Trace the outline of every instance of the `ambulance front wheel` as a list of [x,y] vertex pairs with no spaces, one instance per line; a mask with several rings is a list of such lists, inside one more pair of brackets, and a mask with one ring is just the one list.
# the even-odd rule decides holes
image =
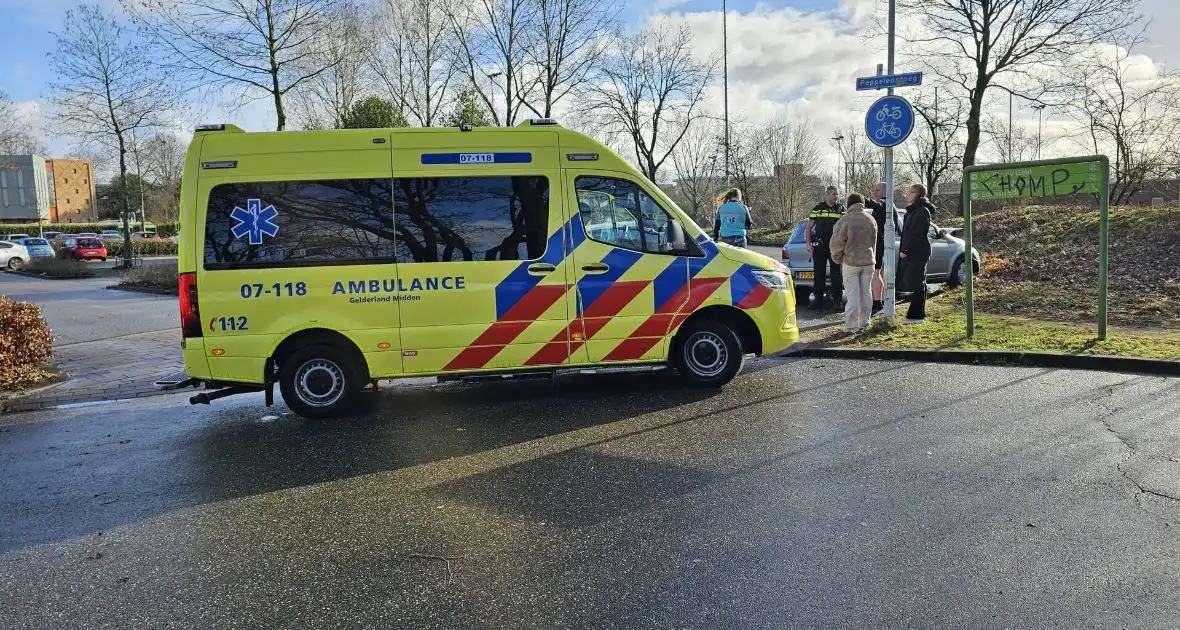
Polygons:
[[316,344],[295,351],[281,364],[279,376],[280,390],[284,400],[290,409],[301,416],[314,419],[336,417],[344,414],[354,406],[365,381],[356,366],[352,357],[332,346]]
[[706,387],[720,387],[732,380],[740,371],[744,362],[744,350],[737,332],[726,323],[717,319],[705,318],[687,322],[678,336],[673,358],[674,364],[681,376],[691,384]]

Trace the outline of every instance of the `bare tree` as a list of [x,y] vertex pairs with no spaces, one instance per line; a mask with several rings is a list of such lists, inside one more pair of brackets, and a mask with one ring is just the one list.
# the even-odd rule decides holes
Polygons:
[[459,50],[454,26],[451,20],[457,0],[386,0],[378,22],[380,26],[374,37],[371,65],[389,97],[417,124],[426,127],[438,125],[451,98],[450,93],[459,69],[456,56]]
[[707,87],[716,74],[717,60],[697,61],[693,56],[693,41],[687,25],[675,30],[665,25],[619,40],[605,61],[602,71],[604,79],[586,100],[586,107],[598,115],[606,132],[629,139],[640,170],[653,181],[692,125],[706,115],[703,108]]
[[1088,146],[1095,153],[1105,153],[1112,157],[1110,201],[1115,204],[1128,202],[1140,189],[1147,178],[1164,176],[1165,164],[1175,156],[1175,139],[1180,136],[1180,74],[1173,72],[1158,72],[1145,57],[1136,59],[1134,50],[1143,40],[1136,34],[1110,46],[1097,47],[1083,55],[1073,74],[1076,85],[1076,96],[1066,100],[1066,109],[1083,127]]
[[789,122],[780,118],[771,120],[761,129],[762,152],[771,177],[767,198],[769,207],[763,216],[769,216],[779,228],[785,228],[804,218],[810,206],[808,202],[815,193],[812,189],[815,178],[816,165],[821,161],[818,140],[809,121],[805,120]]
[[840,191],[843,196],[854,192],[868,194],[873,185],[883,180],[883,155],[880,149],[874,145],[865,137],[863,129],[853,126],[836,132],[836,136],[843,139],[831,141],[839,154],[841,165],[840,179],[845,190]]
[[127,214],[130,207],[127,182],[127,155],[135,135],[157,126],[160,116],[172,106],[168,91],[156,77],[158,73],[142,46],[135,42],[124,25],[95,5],[84,4],[67,11],[61,32],[55,34],[57,42],[50,59],[56,79],[51,85],[57,107],[53,114],[56,127],[86,143],[117,152],[122,193],[120,201],[125,231],[125,256],[130,260],[131,252]]
[[535,0],[537,4],[534,28],[537,32],[537,40],[526,52],[529,65],[521,92],[525,106],[538,116],[548,118],[554,116],[554,106],[580,87],[591,77],[607,50],[610,39],[615,36],[618,27],[617,18],[620,7],[618,0]]
[[963,99],[936,87],[914,95],[911,101],[917,115],[916,126],[910,138],[902,145],[901,152],[905,162],[912,168],[913,172],[907,174],[926,187],[932,196],[937,192],[939,183],[949,172],[960,170],[963,145],[962,139],[965,122],[966,107]]
[[211,85],[241,88],[246,98],[266,97],[272,100],[276,115],[276,129],[283,130],[288,125],[284,96],[334,67],[341,47],[328,46],[333,39],[333,23],[339,16],[344,0],[123,0],[123,5],[162,54],[166,68],[187,78],[194,77]]
[[[470,85],[484,102],[497,125],[511,126],[516,123],[524,102],[523,90],[528,81],[528,51],[535,43],[535,32],[532,28],[538,9],[535,0],[471,0],[455,3],[448,16],[457,46],[456,59],[462,73],[466,75]],[[497,105],[498,92],[503,94],[503,117]]]
[[1008,117],[991,115],[984,118],[981,125],[981,132],[984,142],[983,147],[987,148],[997,162],[1015,162],[1035,159],[1037,147],[1036,131],[1031,129],[1022,121],[1015,121],[1010,124]]
[[1048,90],[1058,87],[1056,80],[1074,53],[1108,39],[1135,21],[1137,0],[899,0],[899,10],[916,18],[921,29],[902,35],[931,71],[962,89],[968,100],[965,141],[962,162],[966,167],[975,163],[981,139],[982,110],[990,87],[997,87],[1038,102]]
[[718,148],[717,139],[720,133],[719,123],[713,118],[703,118],[692,125],[672,153],[672,166],[676,174],[676,186],[677,200],[682,202],[686,211],[703,226],[709,229],[715,198],[723,182],[718,176]]
[[31,124],[18,110],[16,104],[12,102],[4,92],[0,92],[0,154],[45,154],[47,150],[35,134]]
[[144,141],[141,153],[144,169],[143,175],[150,187],[150,197],[147,205],[152,209],[151,218],[157,221],[174,221],[178,219],[178,212],[181,178],[183,171],[187,143],[171,132],[161,132]]
[[[324,39],[316,44],[327,51],[328,67],[292,90],[293,101],[290,106],[302,128],[342,128],[344,120],[353,105],[370,91],[368,44],[372,37],[363,24],[365,18],[359,14],[355,8],[345,5],[339,12],[338,16],[320,36]],[[315,55],[306,70],[313,70],[322,59]]]

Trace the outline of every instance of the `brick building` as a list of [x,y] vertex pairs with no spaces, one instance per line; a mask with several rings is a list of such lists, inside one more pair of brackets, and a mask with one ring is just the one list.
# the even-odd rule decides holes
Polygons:
[[46,168],[49,175],[50,189],[50,213],[51,221],[65,223],[84,223],[94,221],[97,217],[97,206],[96,185],[93,170],[93,164],[88,160],[62,159],[46,160]]

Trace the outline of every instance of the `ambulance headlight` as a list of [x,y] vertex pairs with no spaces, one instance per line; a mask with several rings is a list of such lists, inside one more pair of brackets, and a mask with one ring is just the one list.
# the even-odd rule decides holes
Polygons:
[[771,289],[788,289],[790,286],[789,279],[785,273],[777,271],[755,270],[752,273],[759,282],[764,286]]

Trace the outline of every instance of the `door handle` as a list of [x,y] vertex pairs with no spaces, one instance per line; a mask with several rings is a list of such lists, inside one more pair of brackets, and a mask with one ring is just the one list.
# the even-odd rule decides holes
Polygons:
[[556,269],[555,265],[542,263],[540,264],[533,264],[528,267],[528,273],[536,275],[541,275],[554,272]]
[[609,264],[604,263],[595,263],[591,264],[582,265],[581,269],[586,272],[593,273],[603,273],[610,270]]

